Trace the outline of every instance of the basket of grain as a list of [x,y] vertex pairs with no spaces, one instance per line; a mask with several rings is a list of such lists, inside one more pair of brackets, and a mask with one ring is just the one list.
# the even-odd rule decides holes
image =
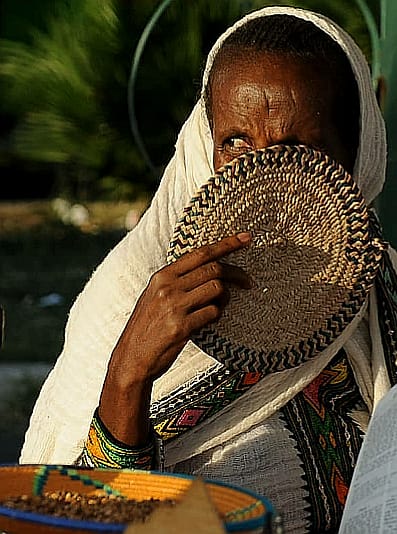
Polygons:
[[185,531],[200,534],[230,532],[267,532],[274,511],[268,500],[250,491],[216,481],[203,481],[186,475],[141,471],[102,469],[89,469],[65,466],[47,465],[23,465],[19,466],[0,466],[0,531],[13,534],[81,534],[114,533],[141,534],[159,532],[169,533]]

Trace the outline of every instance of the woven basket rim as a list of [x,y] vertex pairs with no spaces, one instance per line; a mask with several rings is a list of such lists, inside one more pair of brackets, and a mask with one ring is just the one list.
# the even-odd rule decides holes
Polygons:
[[[47,476],[69,473],[63,480],[67,486],[67,477],[76,472],[95,481],[108,478],[112,475],[116,477],[124,476],[131,480],[137,480],[147,482],[148,492],[153,486],[149,483],[156,479],[170,489],[174,486],[178,489],[178,483],[186,481],[190,482],[198,478],[191,475],[154,471],[144,471],[124,469],[92,468],[81,467],[28,464],[21,465],[0,465],[0,476],[9,473],[15,476],[25,476],[33,480],[34,476],[48,469]],[[208,488],[215,488],[217,497],[222,497],[229,500],[240,495],[245,499],[249,499],[253,503],[258,503],[258,513],[254,516],[232,520],[233,513],[237,514],[244,509],[235,508],[229,511],[230,517],[224,521],[225,529],[229,531],[249,530],[263,526],[274,510],[273,506],[268,499],[248,489],[217,480],[203,479]],[[12,520],[24,521],[34,524],[63,527],[72,531],[76,529],[86,529],[95,532],[104,532],[108,529],[117,532],[123,532],[126,525],[121,523],[104,523],[96,521],[92,521],[62,518],[34,512],[24,512],[0,505],[0,517],[7,517]],[[117,478],[112,486],[117,487]],[[77,481],[70,479],[70,484]],[[220,504],[214,501],[215,507]]]

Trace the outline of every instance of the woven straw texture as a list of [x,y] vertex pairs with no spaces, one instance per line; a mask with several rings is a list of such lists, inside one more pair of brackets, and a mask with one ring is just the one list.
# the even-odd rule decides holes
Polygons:
[[[103,469],[85,469],[43,465],[39,466],[0,466],[0,501],[12,496],[27,495],[39,495],[45,492],[55,492],[63,490],[89,495],[120,495],[130,499],[143,500],[151,498],[180,500],[192,482],[192,477],[139,471]],[[210,497],[218,511],[224,519],[226,531],[247,531],[265,525],[272,507],[265,499],[245,490],[215,482],[207,482],[206,484]],[[13,534],[48,533],[64,534],[75,533],[122,532],[126,525],[108,524],[64,519],[31,513],[23,513],[0,506],[0,528]]]
[[246,290],[230,287],[231,299],[220,320],[195,336],[192,340],[207,353],[231,368],[252,372],[276,372],[299,365],[325,348],[339,335],[360,309],[373,282],[381,257],[382,244],[371,237],[368,209],[359,189],[344,168],[321,152],[302,146],[279,145],[245,154],[224,167],[207,182],[192,199],[176,227],[169,247],[167,259],[170,263],[188,251],[241,231],[250,231],[254,239],[251,246],[228,256],[226,262],[241,266],[253,280],[253,289]]

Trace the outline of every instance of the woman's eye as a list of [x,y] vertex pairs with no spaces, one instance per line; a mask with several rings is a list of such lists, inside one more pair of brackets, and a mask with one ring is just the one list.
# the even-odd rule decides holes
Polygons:
[[223,149],[225,152],[234,156],[240,155],[252,150],[252,146],[249,142],[242,138],[238,137],[232,137],[223,142]]

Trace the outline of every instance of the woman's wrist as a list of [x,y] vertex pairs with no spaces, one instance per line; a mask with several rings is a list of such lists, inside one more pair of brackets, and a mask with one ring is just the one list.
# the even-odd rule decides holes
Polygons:
[[114,382],[108,374],[105,380],[99,404],[98,413],[101,420],[108,430],[117,440],[130,446],[141,446],[147,443],[151,430],[149,417],[150,413],[150,406],[152,387],[152,381],[148,380],[131,382],[132,383],[120,383],[119,379]]
[[93,467],[122,468],[146,470],[153,469],[156,461],[156,438],[152,428],[146,444],[139,447],[133,447],[125,443],[119,441],[116,437],[111,434],[99,415],[99,410],[97,409],[94,414],[84,449],[78,461],[79,465],[83,465]]

